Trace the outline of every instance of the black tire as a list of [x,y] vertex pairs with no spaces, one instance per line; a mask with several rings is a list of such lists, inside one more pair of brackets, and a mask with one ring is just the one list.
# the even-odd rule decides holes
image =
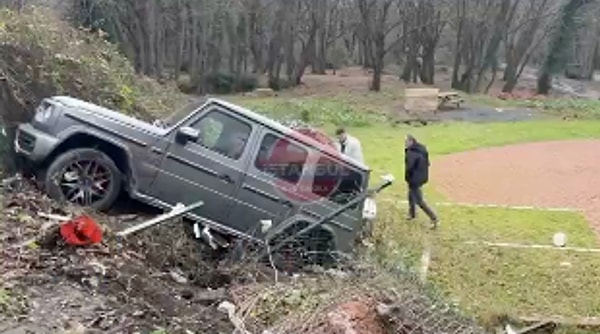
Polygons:
[[[123,177],[121,172],[111,158],[102,152],[94,149],[86,148],[81,148],[68,151],[58,156],[50,165],[45,173],[44,182],[45,190],[50,197],[60,202],[66,202],[81,206],[88,207],[101,211],[110,209],[118,197],[122,189],[122,183]],[[67,173],[74,173],[73,169],[91,169],[91,166],[97,166],[103,173],[102,181],[105,175],[107,181],[103,181],[106,186],[94,188],[99,182],[93,183],[96,179],[87,177],[87,173],[84,172],[86,181],[81,181],[80,175],[77,182],[66,182],[65,180]],[[89,190],[84,191],[85,195],[83,200],[79,201],[81,191],[78,191],[76,200],[73,200],[74,196],[68,189],[72,190],[77,187],[84,187]],[[96,195],[97,190],[102,188],[102,195]],[[82,186],[80,182],[87,182]],[[70,186],[62,186],[68,184]]]

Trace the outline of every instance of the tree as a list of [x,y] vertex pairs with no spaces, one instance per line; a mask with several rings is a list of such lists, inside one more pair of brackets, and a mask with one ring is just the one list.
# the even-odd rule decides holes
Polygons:
[[[400,53],[405,55],[404,67],[400,78],[406,82],[412,81],[416,83],[418,76],[423,84],[433,84],[435,72],[435,54],[441,34],[447,22],[442,17],[442,12],[445,6],[434,0],[426,0],[424,1],[410,1],[406,2],[403,8],[403,30],[405,33],[405,39],[401,43]],[[401,34],[399,38],[403,38]]]
[[369,61],[373,68],[373,77],[370,89],[374,91],[380,91],[381,87],[381,77],[383,72],[385,55],[389,49],[386,49],[386,38],[394,29],[398,27],[400,20],[391,21],[390,16],[390,10],[392,6],[398,4],[398,0],[356,0],[361,20],[361,24],[360,28],[363,32],[362,37],[362,44],[366,60]]
[[552,87],[552,76],[564,70],[568,57],[568,51],[571,45],[573,37],[577,30],[577,19],[580,9],[588,3],[592,2],[592,0],[569,0],[560,10],[558,19],[553,27],[545,57],[538,79],[537,86],[537,90],[538,94],[547,95]]
[[520,0],[488,0],[472,3],[467,0],[458,0],[453,7],[456,17],[454,23],[456,34],[455,56],[452,83],[453,88],[469,92],[480,91],[484,89],[483,82],[486,72],[491,70],[491,79],[485,90],[491,85],[495,78],[498,65],[497,56],[506,28],[514,16]]
[[550,4],[550,0],[531,0],[529,4],[523,5],[517,10],[517,16],[515,20],[511,21],[506,33],[505,42],[506,65],[503,78],[505,83],[501,91],[508,93],[513,91],[524,68],[529,62],[531,56],[546,36],[549,29],[548,25],[552,20],[556,13]]

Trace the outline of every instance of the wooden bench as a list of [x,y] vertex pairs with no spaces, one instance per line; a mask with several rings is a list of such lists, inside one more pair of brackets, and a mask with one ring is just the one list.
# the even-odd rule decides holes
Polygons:
[[464,102],[462,98],[458,93],[454,92],[442,92],[438,93],[438,110],[442,107],[447,104],[454,104],[456,107],[456,109],[460,109],[460,104]]

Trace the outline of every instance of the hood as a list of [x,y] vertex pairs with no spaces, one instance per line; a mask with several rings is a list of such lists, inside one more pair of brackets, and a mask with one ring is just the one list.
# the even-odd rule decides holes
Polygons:
[[115,122],[128,124],[137,128],[143,131],[157,133],[163,132],[165,130],[146,122],[124,114],[98,105],[74,98],[66,96],[53,96],[52,100],[71,108],[82,109],[89,113],[95,114],[99,117],[108,119]]

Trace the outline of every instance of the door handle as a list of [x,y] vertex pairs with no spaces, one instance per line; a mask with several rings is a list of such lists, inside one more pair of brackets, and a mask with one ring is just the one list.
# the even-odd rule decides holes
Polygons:
[[220,179],[227,183],[233,183],[233,179],[227,174],[219,174],[218,177]]
[[282,204],[289,207],[293,207],[293,206],[292,202],[286,199],[281,198],[280,197],[279,202]]

